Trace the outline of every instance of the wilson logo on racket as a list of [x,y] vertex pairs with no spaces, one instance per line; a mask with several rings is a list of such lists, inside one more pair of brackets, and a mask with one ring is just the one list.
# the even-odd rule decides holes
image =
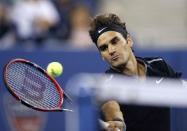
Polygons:
[[46,71],[36,64],[24,59],[14,59],[7,63],[4,69],[4,81],[7,88],[12,95],[23,104],[34,109],[42,111],[73,111],[69,109],[62,108],[64,97],[71,101],[71,98],[64,92],[55,79],[49,76]]
[[25,78],[24,78],[22,87],[20,91],[26,96],[24,97],[29,97],[31,99],[38,100],[42,100],[43,98],[43,94],[46,88],[45,84],[38,76],[27,69],[23,72],[25,72]]

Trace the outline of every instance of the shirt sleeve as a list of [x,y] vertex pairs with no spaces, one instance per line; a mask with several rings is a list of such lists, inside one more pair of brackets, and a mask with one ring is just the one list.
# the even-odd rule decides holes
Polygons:
[[174,69],[162,59],[162,61],[166,69],[166,71],[168,75],[168,77],[173,78],[180,78],[182,74],[183,73],[174,71]]

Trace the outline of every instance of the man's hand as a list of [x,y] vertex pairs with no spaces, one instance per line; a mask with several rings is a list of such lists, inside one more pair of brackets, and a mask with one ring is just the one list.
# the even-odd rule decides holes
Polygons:
[[126,126],[124,122],[122,121],[111,121],[105,122],[99,119],[99,122],[103,130],[104,129],[106,131],[126,131]]
[[116,120],[120,121],[124,121],[123,115],[120,109],[120,107],[117,101],[111,100],[106,102],[102,105],[101,109],[103,114],[106,121],[112,121]]
[[109,125],[106,130],[107,131],[126,131],[126,126],[124,122],[122,121],[109,121],[106,123],[109,123]]

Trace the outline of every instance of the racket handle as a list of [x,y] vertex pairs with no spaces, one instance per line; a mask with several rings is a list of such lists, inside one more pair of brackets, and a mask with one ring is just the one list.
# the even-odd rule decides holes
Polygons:
[[[99,122],[101,126],[103,129],[107,129],[109,125],[109,123],[102,121],[104,120],[99,119]],[[119,127],[118,129],[117,127],[116,131],[120,131]]]

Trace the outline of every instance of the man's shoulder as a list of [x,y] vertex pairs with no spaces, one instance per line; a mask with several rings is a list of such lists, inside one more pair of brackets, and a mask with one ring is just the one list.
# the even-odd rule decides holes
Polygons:
[[142,57],[137,57],[137,59],[141,59],[145,62],[150,64],[163,63],[164,62],[165,63],[164,59],[161,57],[148,57],[140,58]]
[[[163,58],[159,57],[136,57],[136,58],[138,61],[150,66],[154,68],[160,68],[162,64],[163,67],[165,65],[166,66],[167,65],[164,60]],[[111,68],[110,68],[106,70],[105,73],[120,74],[121,74],[121,73]]]
[[148,68],[154,69],[158,70],[156,69],[160,70],[164,70],[162,69],[167,70],[167,67],[168,65],[163,58],[159,57],[143,57],[145,58],[140,57],[136,57],[137,61],[138,61],[145,64]]
[[161,57],[146,57],[144,58],[143,59],[146,64],[147,64],[150,69],[151,70],[155,72],[157,72],[157,74],[160,74],[162,76],[175,78],[179,78],[181,75],[181,73],[177,72],[175,72],[173,68]]
[[144,60],[143,61],[148,65],[154,67],[161,68],[165,68],[166,67],[167,68],[169,64],[161,57],[146,57],[142,59]]
[[158,68],[161,69],[166,68],[167,70],[168,66],[168,65],[165,60],[161,57],[147,57],[143,58],[145,63],[154,68]]

